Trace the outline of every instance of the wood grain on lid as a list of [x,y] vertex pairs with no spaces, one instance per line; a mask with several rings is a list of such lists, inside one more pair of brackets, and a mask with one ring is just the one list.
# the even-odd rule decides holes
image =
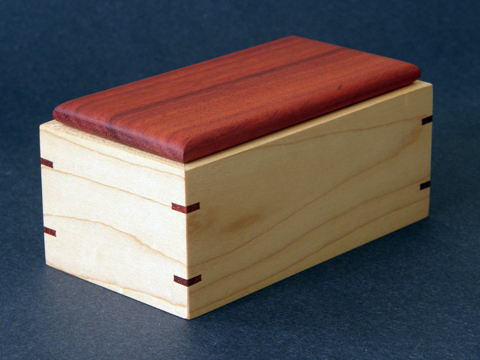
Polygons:
[[179,162],[186,163],[316,117],[402,87],[409,85],[420,77],[420,70],[415,66],[404,62],[299,37],[291,36],[184,68],[69,101],[58,106],[53,113],[56,120],[79,129]]

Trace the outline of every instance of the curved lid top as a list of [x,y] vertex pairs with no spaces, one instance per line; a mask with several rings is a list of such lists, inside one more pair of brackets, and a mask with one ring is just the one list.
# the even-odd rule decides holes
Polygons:
[[420,78],[420,70],[415,66],[404,62],[299,37],[291,36],[197,64],[76,99],[59,105],[52,114],[56,120],[79,129],[179,162],[186,163],[330,112],[408,85]]

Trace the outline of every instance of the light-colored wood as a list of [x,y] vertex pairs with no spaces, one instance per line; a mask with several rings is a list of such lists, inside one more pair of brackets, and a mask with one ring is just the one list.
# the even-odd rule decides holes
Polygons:
[[419,184],[430,180],[431,124],[422,126],[421,119],[432,115],[432,87],[428,83],[417,82],[411,86],[313,120],[187,165],[186,169],[187,203],[201,202],[201,210],[188,215],[187,246],[189,276],[202,274],[202,281],[190,290],[190,315],[194,317],[402,227],[426,217],[429,205],[429,189],[419,191]]
[[56,231],[56,236],[45,234],[46,261],[51,266],[182,317],[187,317],[187,289],[173,282],[173,274],[186,278],[186,215],[171,210],[171,202],[185,204],[184,169],[176,163],[63,125],[54,120],[40,127],[41,147],[41,157],[53,162],[53,168],[42,165],[42,177],[44,225]]
[[[428,216],[429,189],[420,190],[420,184],[430,180],[431,124],[422,125],[422,119],[432,115],[432,86],[418,80],[412,85],[186,164],[181,164],[123,146],[54,122],[41,126],[42,157],[53,162],[53,169],[42,165],[45,226],[56,231],[56,236],[45,234],[47,263],[55,267],[185,318],[193,318],[305,269]],[[201,209],[185,214],[171,209],[172,202],[184,206],[199,203]],[[187,287],[173,281],[174,274],[188,280],[201,274],[201,281]]]

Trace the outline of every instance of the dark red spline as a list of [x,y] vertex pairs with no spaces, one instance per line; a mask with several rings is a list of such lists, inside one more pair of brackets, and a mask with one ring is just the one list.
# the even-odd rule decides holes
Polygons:
[[196,276],[190,279],[184,279],[175,275],[174,276],[174,280],[175,282],[185,286],[188,287],[193,285],[201,281],[201,275]]

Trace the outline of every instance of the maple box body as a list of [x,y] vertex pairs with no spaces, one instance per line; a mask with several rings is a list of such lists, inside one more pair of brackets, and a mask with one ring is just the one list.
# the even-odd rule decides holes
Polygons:
[[41,126],[41,146],[46,260],[49,265],[185,318],[193,318],[341,253],[426,217],[429,205],[432,86],[420,81],[420,69],[408,63],[334,45],[292,36],[170,72],[72,100],[57,106],[53,114],[55,120]]
[[46,262],[51,266],[184,318],[193,318],[289,276],[428,216],[431,142],[432,85],[417,80],[412,84],[187,163],[171,160],[52,121],[40,127]]

